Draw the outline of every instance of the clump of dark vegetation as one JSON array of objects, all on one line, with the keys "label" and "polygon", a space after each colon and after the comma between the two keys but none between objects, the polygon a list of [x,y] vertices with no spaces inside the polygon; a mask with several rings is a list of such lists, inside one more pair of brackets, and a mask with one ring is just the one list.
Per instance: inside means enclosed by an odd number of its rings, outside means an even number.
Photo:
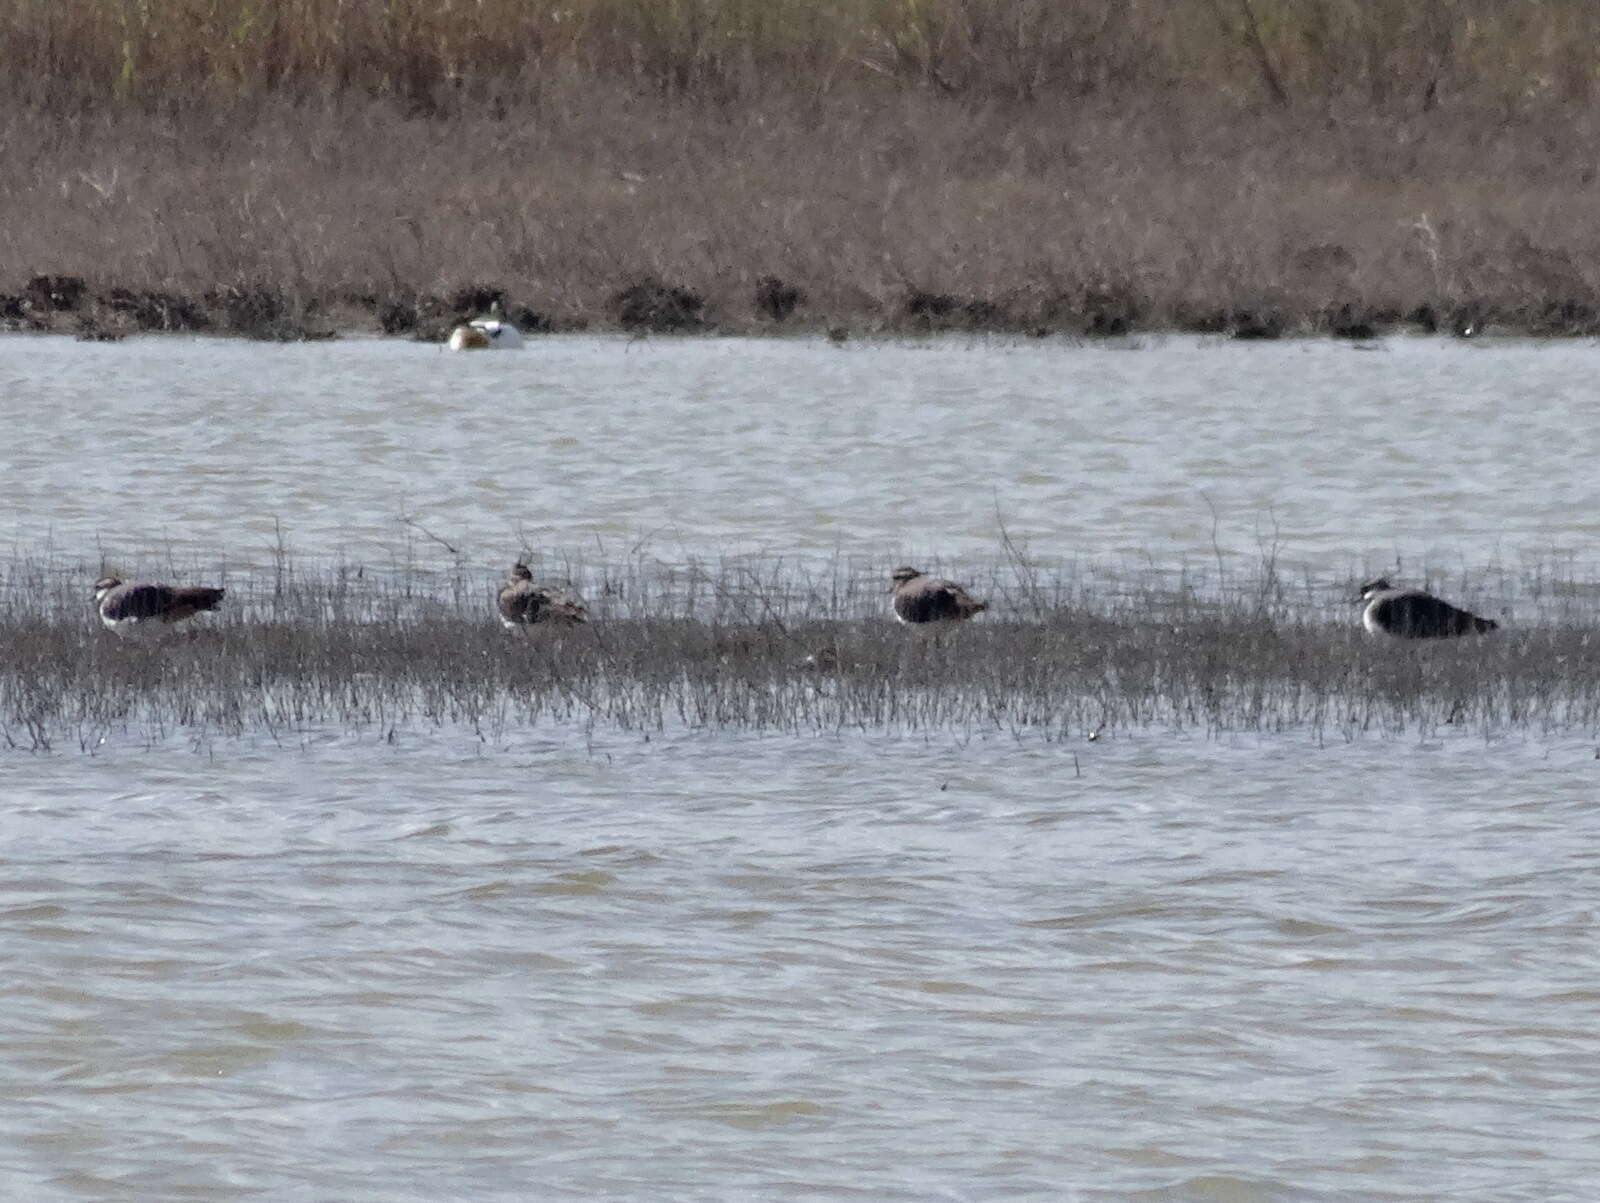
[{"label": "clump of dark vegetation", "polygon": [[1234,339],[1245,341],[1263,341],[1276,340],[1284,336],[1291,326],[1283,313],[1275,309],[1247,309],[1235,311],[1226,321],[1225,327]]},{"label": "clump of dark vegetation", "polygon": [[225,574],[226,605],[155,647],[122,641],[97,626],[86,593],[97,568],[22,561],[6,568],[0,598],[0,743],[13,749],[92,748],[107,736],[160,739],[176,732],[288,735],[308,728],[382,731],[417,725],[464,727],[494,739],[519,726],[548,722],[650,731],[673,728],[825,734],[846,731],[1001,732],[1056,741],[1140,729],[1204,734],[1289,733],[1318,740],[1405,735],[1585,732],[1600,730],[1600,675],[1594,650],[1600,589],[1551,570],[1445,582],[1452,597],[1501,616],[1504,629],[1490,637],[1409,644],[1373,640],[1359,629],[1349,581],[1286,581],[1269,567],[1258,579],[1223,583],[1191,573],[1095,578],[1006,562],[955,572],[993,603],[992,612],[931,642],[890,621],[884,610],[882,573],[836,564],[808,570],[781,563],[534,565],[541,578],[571,575],[589,602],[591,626],[509,635],[489,611],[494,575],[337,565]]},{"label": "clump of dark vegetation", "polygon": [[964,297],[924,290],[914,290],[906,298],[903,311],[904,318],[913,330],[925,333],[964,330],[993,330],[1014,328],[1015,322],[1003,305],[983,297]]},{"label": "clump of dark vegetation", "polygon": [[128,331],[120,329],[104,327],[93,321],[85,321],[80,327],[77,335],[78,341],[89,342],[111,343],[123,341]]},{"label": "clump of dark vegetation", "polygon": [[219,325],[224,331],[263,341],[292,342],[320,340],[335,337],[336,333],[329,324],[318,320],[319,301],[301,301],[270,285],[258,283],[224,285],[206,297],[207,304],[222,315]]},{"label": "clump of dark vegetation", "polygon": [[508,318],[521,332],[532,334],[545,334],[554,332],[558,327],[554,318],[543,312],[518,304],[512,304],[507,311]]},{"label": "clump of dark vegetation", "polygon": [[20,293],[0,295],[0,322],[13,329],[47,331],[55,328],[59,315],[73,314],[80,309],[86,289],[85,281],[75,276],[35,275],[28,280]]},{"label": "clump of dark vegetation", "polygon": [[1141,317],[1143,307],[1133,288],[1090,282],[1081,292],[1047,295],[1037,306],[1036,319],[1028,328],[1040,334],[1060,332],[1092,338],[1114,338],[1132,333]]},{"label": "clump of dark vegetation", "polygon": [[397,335],[410,333],[416,330],[421,320],[421,316],[417,299],[413,297],[392,297],[380,302],[373,301],[371,306],[375,309],[380,332],[386,335]]},{"label": "clump of dark vegetation", "polygon": [[85,282],[77,276],[38,275],[29,280],[23,292],[24,305],[36,311],[47,312],[69,312],[78,309],[86,290]]},{"label": "clump of dark vegetation", "polygon": [[1383,312],[1346,301],[1326,316],[1325,328],[1332,337],[1356,341],[1365,341],[1377,338],[1385,329],[1396,321],[1396,315]]},{"label": "clump of dark vegetation", "polygon": [[704,328],[705,299],[689,289],[667,284],[651,277],[633,283],[617,291],[611,298],[610,308],[616,322],[622,329],[642,333],[680,333]]},{"label": "clump of dark vegetation", "polygon": [[504,309],[505,293],[502,288],[474,283],[459,289],[449,297],[448,306],[457,316],[467,319],[483,316],[493,309]]},{"label": "clump of dark vegetation", "polygon": [[774,321],[781,322],[791,317],[805,300],[805,294],[803,290],[774,276],[763,276],[757,281],[754,292],[755,310]]},{"label": "clump of dark vegetation", "polygon": [[209,317],[195,300],[159,290],[136,290],[115,286],[102,296],[101,304],[112,312],[123,317],[139,330],[157,332],[192,332],[207,329],[211,323]]},{"label": "clump of dark vegetation", "polygon": [[1092,289],[1086,296],[1084,302],[1085,325],[1084,334],[1090,337],[1120,337],[1131,333],[1140,317],[1140,303],[1130,292]]}]

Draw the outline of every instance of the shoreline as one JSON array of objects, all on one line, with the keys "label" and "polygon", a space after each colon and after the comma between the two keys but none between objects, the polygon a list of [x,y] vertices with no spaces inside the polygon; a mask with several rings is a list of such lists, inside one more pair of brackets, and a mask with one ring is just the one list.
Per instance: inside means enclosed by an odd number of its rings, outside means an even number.
[{"label": "shoreline", "polygon": [[446,297],[408,291],[388,296],[314,295],[303,301],[270,289],[221,285],[197,294],[176,294],[116,285],[93,289],[82,277],[41,275],[30,279],[18,293],[0,293],[0,334],[69,334],[83,341],[114,342],[133,334],[198,334],[270,342],[326,341],[351,336],[385,336],[432,344],[447,343],[453,327],[485,314],[493,303],[527,336],[582,333],[718,337],[811,336],[842,342],[857,338],[960,334],[1112,340],[1137,335],[1213,335],[1246,342],[1321,337],[1360,342],[1407,334],[1471,338],[1486,332],[1529,338],[1579,338],[1600,336],[1600,314],[1567,300],[1535,301],[1513,313],[1476,303],[1441,309],[1424,303],[1406,312],[1329,303],[1304,310],[1203,308],[1177,324],[1142,325],[1131,307],[1110,303],[1071,308],[1025,303],[1015,310],[1004,302],[917,291],[886,308],[794,316],[798,302],[786,302],[781,317],[773,312],[772,296],[804,296],[798,288],[770,278],[753,292],[747,313],[708,314],[703,296],[647,278],[614,293],[604,316],[533,309],[504,289],[480,285]]}]

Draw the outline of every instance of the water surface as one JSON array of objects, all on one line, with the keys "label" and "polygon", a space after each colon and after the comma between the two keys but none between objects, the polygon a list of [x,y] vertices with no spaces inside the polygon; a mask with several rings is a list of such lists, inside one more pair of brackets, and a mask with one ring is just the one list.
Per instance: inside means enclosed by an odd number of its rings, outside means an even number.
[{"label": "water surface", "polygon": [[[309,729],[228,737],[176,727],[34,756],[0,748],[0,951],[4,958],[0,1187],[26,1200],[205,1199],[1590,1200],[1600,1179],[1596,774],[1593,733],[1515,730],[1322,742],[1305,732],[1211,740],[1153,728],[1054,743],[975,732],[788,737],[543,725],[475,734],[415,723],[395,732]],[[156,337],[110,346],[0,339],[5,525],[21,555],[52,557],[64,571],[269,568],[280,537],[300,557],[382,562],[452,555],[488,574],[525,546],[606,558],[761,553],[882,568],[907,556],[992,560],[1000,525],[1042,560],[1254,565],[1269,552],[1331,590],[1340,573],[1429,565],[1439,572],[1589,555],[1599,434],[1584,404],[1600,351],[1585,343],[1234,344],[1181,338],[1126,345],[541,339],[520,355],[452,356],[418,344],[369,340],[287,347]]]},{"label": "water surface", "polygon": [[1175,337],[1136,343],[942,341],[830,346],[809,340],[631,340],[609,337],[544,337],[521,353],[458,355],[421,343],[373,339],[280,346],[201,338],[144,337],[111,346],[18,336],[0,340],[0,417],[16,436],[0,454],[8,484],[0,515],[16,539],[131,558],[168,554],[259,561],[284,533],[299,554],[373,559],[420,535],[401,519],[418,521],[474,560],[498,565],[519,547],[606,548],[615,556],[642,541],[665,557],[731,550],[806,555],[935,554],[953,562],[998,552],[1000,518],[1039,557],[1210,558],[1218,545],[1253,562],[1272,543],[1287,564],[1322,570],[1392,566],[1396,556],[1475,564],[1520,554],[1587,553],[1600,525],[1600,425],[1582,419],[1599,350],[1592,344],[1392,339],[1371,349],[1323,340],[1252,344]]}]

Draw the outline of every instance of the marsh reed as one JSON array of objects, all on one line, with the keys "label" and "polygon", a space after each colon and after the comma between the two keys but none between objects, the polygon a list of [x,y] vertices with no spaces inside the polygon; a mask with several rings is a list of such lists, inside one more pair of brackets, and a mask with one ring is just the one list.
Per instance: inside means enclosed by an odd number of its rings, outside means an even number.
[{"label": "marsh reed", "polygon": [[1268,564],[1257,578],[1218,579],[1199,569],[1112,575],[1069,566],[1045,571],[1001,560],[956,571],[995,602],[994,612],[930,642],[887,619],[881,573],[843,562],[809,568],[778,562],[571,564],[596,620],[586,628],[525,638],[505,632],[489,613],[490,576],[453,566],[392,572],[335,564],[291,564],[229,575],[223,611],[154,647],[127,643],[100,629],[87,603],[84,568],[26,559],[9,565],[0,595],[0,743],[10,750],[93,749],[104,738],[158,741],[180,732],[293,738],[306,730],[384,734],[424,726],[469,730],[493,742],[534,724],[636,731],[731,730],[810,735],[864,731],[988,734],[1067,741],[1120,732],[1289,733],[1319,741],[1463,731],[1482,736],[1600,730],[1600,676],[1594,652],[1600,593],[1559,566],[1461,575],[1432,584],[1507,620],[1497,637],[1414,646],[1376,642],[1359,631],[1347,581],[1285,580]]},{"label": "marsh reed", "polygon": [[1008,101],[1170,88],[1253,95],[1280,105],[1350,95],[1380,101],[1406,96],[1429,106],[1468,93],[1484,100],[1591,99],[1596,88],[1591,49],[1600,33],[1600,14],[1585,0],[1418,0],[1402,5],[1363,0],[830,0],[344,0],[10,0],[0,11],[0,95],[67,106],[103,100],[160,104],[230,100],[271,91],[304,98],[339,90],[394,95],[430,113],[461,96],[515,103],[572,76],[616,80],[663,95],[697,94],[736,104],[779,83],[819,96],[870,81]]}]

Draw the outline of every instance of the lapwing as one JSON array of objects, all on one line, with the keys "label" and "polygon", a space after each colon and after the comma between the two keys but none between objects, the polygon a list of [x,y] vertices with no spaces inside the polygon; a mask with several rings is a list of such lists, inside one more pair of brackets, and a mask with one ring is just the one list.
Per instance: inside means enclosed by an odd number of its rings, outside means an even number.
[{"label": "lapwing", "polygon": [[489,316],[477,318],[457,327],[452,331],[448,344],[451,350],[506,349],[521,349],[524,345],[524,339],[520,331],[502,315],[498,302],[490,306]]},{"label": "lapwing", "polygon": [[929,630],[967,620],[988,608],[988,603],[974,598],[961,586],[948,580],[929,576],[916,568],[905,566],[897,569],[892,573],[891,606],[895,618],[901,623]]},{"label": "lapwing", "polygon": [[1366,631],[1403,639],[1440,638],[1486,633],[1496,630],[1498,625],[1494,620],[1482,618],[1454,606],[1419,589],[1396,588],[1385,578],[1378,578],[1362,584],[1359,600],[1365,604],[1361,620]]},{"label": "lapwing", "polygon": [[536,584],[527,565],[519,561],[512,566],[508,579],[496,595],[496,610],[503,625],[510,631],[525,631],[534,626],[568,627],[587,623],[587,612],[582,602],[570,593],[550,586]]},{"label": "lapwing", "polygon": [[113,575],[98,580],[94,587],[94,595],[100,619],[105,627],[120,636],[145,636],[163,634],[171,625],[189,618],[202,611],[214,610],[225,596],[224,588],[197,586],[181,586],[144,582],[124,582]]}]

